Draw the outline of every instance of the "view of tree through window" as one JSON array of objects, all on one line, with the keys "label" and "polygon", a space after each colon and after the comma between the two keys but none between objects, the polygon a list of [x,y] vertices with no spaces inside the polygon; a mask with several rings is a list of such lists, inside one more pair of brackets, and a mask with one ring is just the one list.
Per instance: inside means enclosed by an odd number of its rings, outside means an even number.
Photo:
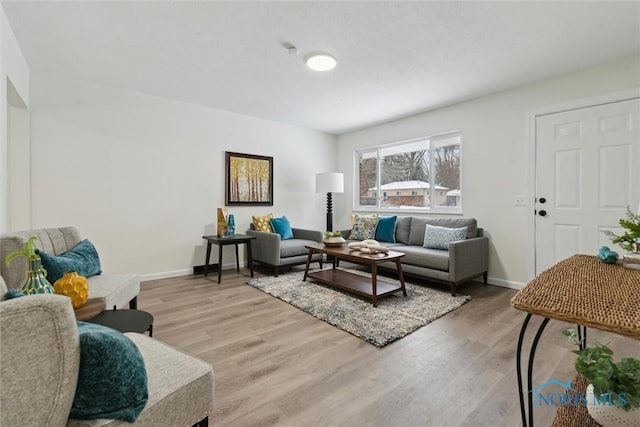
[{"label": "view of tree through window", "polygon": [[453,133],[362,150],[357,152],[358,165],[359,203],[360,207],[374,207],[382,209],[412,208],[417,209],[444,208],[460,208],[461,204],[460,177],[461,157],[460,147],[461,133]]}]

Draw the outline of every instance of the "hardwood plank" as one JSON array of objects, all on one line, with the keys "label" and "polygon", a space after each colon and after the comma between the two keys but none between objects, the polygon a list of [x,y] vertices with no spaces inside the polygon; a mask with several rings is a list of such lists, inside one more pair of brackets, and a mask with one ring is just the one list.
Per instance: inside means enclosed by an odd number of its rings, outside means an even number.
[{"label": "hardwood plank", "polygon": [[[378,348],[363,341],[246,284],[250,272],[242,268],[239,274],[234,270],[224,270],[221,284],[216,283],[217,277],[189,276],[143,282],[137,306],[154,314],[154,337],[202,358],[214,366],[216,381],[214,412],[210,418],[212,426],[439,426],[520,426],[519,404],[516,392],[515,347],[524,314],[509,305],[515,290],[474,283],[460,286],[460,294],[471,294],[472,300],[458,309],[388,346]],[[573,377],[573,348],[560,333],[571,324],[551,321],[540,341],[534,366],[534,384],[540,384],[551,378],[565,380]],[[640,342],[601,331],[589,330],[589,341],[606,343],[614,350],[616,358],[640,354]],[[554,417],[555,407],[535,408],[535,425],[550,425]],[[436,283],[434,288],[449,292]]]}]

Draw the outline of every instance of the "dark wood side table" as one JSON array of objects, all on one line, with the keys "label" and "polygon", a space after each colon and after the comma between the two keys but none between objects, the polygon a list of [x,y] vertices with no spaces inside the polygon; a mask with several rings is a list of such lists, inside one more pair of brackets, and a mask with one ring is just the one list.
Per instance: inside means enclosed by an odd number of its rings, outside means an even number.
[{"label": "dark wood side table", "polygon": [[[516,352],[516,361],[518,388],[522,421],[523,426],[533,427],[533,395],[532,374],[535,351],[541,335],[550,319],[559,320],[576,324],[578,329],[578,337],[582,339],[580,348],[586,347],[587,326],[593,328],[640,340],[640,271],[625,268],[619,264],[607,264],[590,255],[575,255],[560,262],[538,275],[513,297],[511,301],[512,306],[527,313],[520,332]],[[540,324],[531,345],[527,367],[527,388],[523,390],[522,366],[521,359],[523,343],[528,324],[533,314],[544,318]],[[525,410],[524,393],[528,395],[527,407]]]},{"label": "dark wood side table", "polygon": [[106,310],[94,317],[84,321],[91,323],[103,325],[122,332],[134,332],[142,334],[149,330],[149,336],[153,337],[153,316],[149,313],[145,311],[134,309],[115,309],[111,310]]},{"label": "dark wood side table", "polygon": [[234,245],[235,247],[236,263],[237,271],[240,271],[239,263],[238,246],[240,244],[245,244],[247,249],[247,260],[251,275],[252,278],[254,276],[251,247],[251,241],[257,238],[252,236],[237,234],[232,237],[204,236],[203,239],[207,240],[207,247],[205,264],[204,275],[208,275],[209,264],[212,244],[219,245],[218,268],[218,283],[221,283],[222,261],[223,247],[226,245]]}]

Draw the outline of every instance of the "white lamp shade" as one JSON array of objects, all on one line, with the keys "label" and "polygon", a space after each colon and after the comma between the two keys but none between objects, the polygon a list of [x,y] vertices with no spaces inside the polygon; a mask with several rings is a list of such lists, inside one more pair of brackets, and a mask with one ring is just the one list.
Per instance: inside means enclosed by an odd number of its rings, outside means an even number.
[{"label": "white lamp shade", "polygon": [[316,192],[321,193],[344,193],[344,181],[342,173],[326,172],[328,173],[320,173],[316,174]]}]

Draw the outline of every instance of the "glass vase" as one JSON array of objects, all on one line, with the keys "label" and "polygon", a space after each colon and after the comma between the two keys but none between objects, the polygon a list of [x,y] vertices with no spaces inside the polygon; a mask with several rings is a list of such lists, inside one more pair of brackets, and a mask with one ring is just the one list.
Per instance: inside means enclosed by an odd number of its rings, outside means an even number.
[{"label": "glass vase", "polygon": [[54,294],[55,292],[53,287],[46,278],[46,272],[42,267],[40,258],[28,259],[28,267],[24,280],[18,288],[19,291],[27,295],[40,294]]}]

